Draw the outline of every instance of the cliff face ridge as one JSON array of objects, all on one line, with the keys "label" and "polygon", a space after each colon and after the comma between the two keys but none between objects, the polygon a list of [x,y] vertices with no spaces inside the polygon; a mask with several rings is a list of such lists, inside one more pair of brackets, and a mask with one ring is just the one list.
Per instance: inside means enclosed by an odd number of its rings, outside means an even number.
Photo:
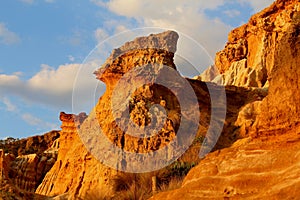
[{"label": "cliff face ridge", "polygon": [[[92,195],[96,198],[108,197],[118,199],[120,188],[116,180],[125,173],[121,171],[127,169],[146,170],[148,161],[142,157],[127,157],[128,154],[153,154],[160,149],[166,148],[162,161],[175,159],[184,148],[184,152],[175,162],[188,162],[199,163],[188,173],[179,189],[154,195],[152,199],[283,199],[292,199],[299,196],[300,129],[299,122],[299,64],[300,28],[299,0],[277,0],[274,4],[252,17],[247,24],[232,31],[229,35],[226,47],[216,55],[215,66],[210,68],[199,80],[183,78],[177,71],[173,60],[179,35],[174,30],[138,38],[114,50],[108,59],[95,73],[96,77],[106,84],[106,90],[89,115],[82,113],[75,115],[62,112],[59,117],[62,122],[59,138],[51,140],[52,146],[42,147],[40,152],[27,153],[14,147],[10,155],[0,151],[0,167],[3,180],[9,184],[37,194],[64,199],[85,199]],[[196,104],[189,103],[186,109],[194,111],[186,114],[181,113],[182,106],[181,101],[191,102],[192,97],[183,92],[174,92],[170,88],[179,88],[183,83],[188,83],[195,95]],[[184,119],[192,123],[183,127],[186,133],[194,131],[193,126],[197,124],[195,135],[191,139],[187,133],[178,138],[178,133]],[[154,119],[161,128],[154,133],[145,131]],[[155,82],[157,77],[162,76],[166,87]],[[185,149],[181,142],[190,140],[192,145]],[[138,126],[138,131],[131,126],[121,127],[131,122]],[[201,150],[205,152],[214,151],[199,159]],[[214,118],[212,112],[227,114],[223,118],[221,114]],[[32,138],[25,146],[35,146]],[[225,87],[209,82],[204,81],[213,81],[226,85]],[[111,144],[121,152],[109,149]],[[222,101],[222,91],[226,96],[226,102]],[[221,129],[221,137],[213,131]],[[128,132],[144,133],[142,135],[133,135]],[[212,125],[218,129],[209,129],[213,118]],[[221,75],[213,76],[218,69]],[[204,139],[205,143],[199,144],[199,139]],[[212,98],[216,98],[216,104],[212,104]],[[131,91],[131,86],[137,86]],[[10,191],[19,191],[14,188]]]},{"label": "cliff face ridge", "polygon": [[[271,74],[277,58],[276,52],[275,52],[284,37],[286,33],[290,31],[290,27],[298,23],[300,9],[297,1],[290,1],[279,0],[261,12],[256,14],[251,17],[248,23],[231,31],[228,36],[228,41],[224,49],[217,53],[215,59],[215,65],[202,75],[202,80],[207,81],[214,81],[226,85],[233,85],[245,87],[268,87],[269,82],[268,80]],[[220,74],[214,72],[217,68]]]},{"label": "cliff face ridge", "polygon": [[[262,91],[231,86],[225,88],[212,83],[206,83],[196,80],[183,78],[177,71],[173,59],[177,44],[178,34],[172,31],[168,31],[136,39],[113,51],[111,55],[99,70],[95,72],[97,78],[105,83],[107,87],[105,92],[89,115],[81,114],[79,116],[61,113],[62,128],[57,161],[37,189],[36,193],[48,196],[65,194],[69,198],[84,198],[92,191],[100,191],[112,196],[116,195],[117,189],[114,182],[115,178],[125,173],[116,170],[132,169],[139,170],[155,169],[155,166],[141,166],[140,163],[149,164],[145,157],[131,157],[125,154],[116,155],[113,149],[105,149],[106,145],[113,144],[115,148],[135,154],[151,154],[162,148],[167,149],[159,161],[173,160],[177,157],[182,161],[197,162],[199,158],[199,152],[203,145],[193,142],[194,137],[201,138],[206,137],[207,151],[210,151],[209,145],[214,145],[214,142],[218,142],[216,148],[228,147],[239,138],[243,136],[236,132],[235,124],[240,107],[247,104],[264,98],[266,94]],[[215,95],[218,103],[214,109],[218,112],[224,112],[228,115],[224,119],[215,117],[215,125],[220,127],[221,137],[218,141],[213,133],[207,134],[211,118],[211,93]],[[151,120],[155,120],[162,127],[149,137],[129,134],[131,126],[124,131],[121,124],[128,124],[130,120],[144,131],[151,124]],[[188,84],[195,97],[195,104],[187,104],[187,110],[192,110],[193,112],[181,115],[180,110],[182,106],[180,101],[191,102],[191,97],[181,90],[176,93],[169,88],[180,88],[182,84]],[[176,137],[183,120],[191,121],[192,125],[184,126],[184,133],[176,142],[171,143]],[[223,91],[227,98],[228,105],[225,109],[224,104],[219,102],[218,95]],[[165,86],[155,83],[156,78],[148,73],[163,77]],[[175,145],[190,140],[192,144],[188,150],[184,145]],[[193,113],[201,108],[201,115],[197,116]],[[187,133],[194,131],[195,135],[191,138]],[[222,132],[223,120],[227,122]],[[191,129],[193,123],[197,125],[195,129]],[[138,86],[133,90],[129,90],[133,86]],[[182,149],[188,151],[179,154]],[[165,121],[161,120],[165,114]],[[108,159],[112,163],[105,163]],[[99,137],[100,132],[103,136]]]},{"label": "cliff face ridge", "polygon": [[9,138],[1,141],[0,155],[0,192],[1,190],[0,197],[6,198],[33,199],[43,199],[44,197],[34,194],[34,192],[43,179],[46,174],[53,166],[57,158],[57,151],[59,146],[58,141],[59,135],[60,137],[59,131],[52,131],[43,135],[35,136],[20,140],[18,139]]},{"label": "cliff face ridge", "polygon": [[[218,199],[294,199],[299,197],[299,191],[300,183],[298,178],[300,174],[299,166],[300,138],[299,113],[299,103],[300,97],[298,89],[299,85],[299,58],[300,40],[299,29],[300,25],[299,16],[300,2],[295,0],[285,1],[278,0],[268,8],[253,16],[247,24],[231,32],[229,36],[229,41],[225,49],[218,53],[216,57],[216,65],[221,72],[222,79],[227,84],[239,85],[245,87],[263,87],[268,82],[264,90],[268,89],[268,95],[261,101],[256,101],[241,107],[238,119],[236,123],[240,133],[247,137],[237,141],[230,147],[209,154],[194,168],[187,175],[181,188],[173,191],[159,194],[152,199],[172,199],[176,198],[195,199],[203,198]],[[253,71],[253,80],[250,73],[243,70]],[[265,77],[258,80],[257,77]],[[264,76],[257,76],[259,74]]]}]

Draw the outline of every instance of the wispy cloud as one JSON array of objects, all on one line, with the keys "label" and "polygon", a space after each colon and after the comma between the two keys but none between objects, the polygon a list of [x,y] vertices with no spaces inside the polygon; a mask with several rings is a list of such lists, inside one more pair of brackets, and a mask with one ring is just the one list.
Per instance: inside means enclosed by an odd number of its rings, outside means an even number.
[{"label": "wispy cloud", "polygon": [[5,110],[9,112],[16,112],[17,110],[16,104],[15,106],[7,97],[2,97],[4,98],[0,98],[0,102],[1,100],[2,102],[5,106],[6,107]]},{"label": "wispy cloud", "polygon": [[227,10],[223,11],[224,14],[231,18],[237,17],[242,13],[240,11],[236,10],[232,9],[234,10]]},{"label": "wispy cloud", "polygon": [[274,0],[249,0],[251,1],[247,0],[236,0],[240,3],[246,3],[250,4],[250,5],[253,9],[254,12],[258,12],[270,5],[270,4],[274,2]]},{"label": "wispy cloud", "polygon": [[16,44],[16,43],[20,42],[20,40],[19,36],[15,33],[9,30],[4,23],[0,23],[0,43],[8,45],[12,44]]},{"label": "wispy cloud", "polygon": [[101,0],[90,0],[90,2],[94,3],[96,5],[101,7],[105,7],[106,5],[105,1]]},{"label": "wispy cloud", "polygon": [[75,61],[75,57],[71,55],[68,55],[68,58],[70,62],[74,62]]},{"label": "wispy cloud", "polygon": [[45,122],[39,118],[36,117],[31,114],[27,113],[23,114],[22,113],[21,117],[25,122],[32,126],[34,126],[40,128],[54,130],[52,129],[56,129],[59,127],[55,124],[49,123],[50,122]]},{"label": "wispy cloud", "polygon": [[18,106],[11,102],[11,100],[7,97],[1,97],[0,99],[0,103],[2,102],[5,106],[4,110],[15,114],[28,124],[36,127],[39,129],[47,130],[48,129],[52,129],[50,130],[57,129],[59,125],[51,123],[43,121],[43,120],[28,113],[22,113],[21,109],[18,108]]},{"label": "wispy cloud", "polygon": [[95,37],[95,38],[98,44],[99,43],[103,41],[103,40],[109,37],[109,34],[102,28],[97,28],[94,33]]},{"label": "wispy cloud", "polygon": [[74,29],[71,35],[64,36],[60,36],[59,39],[61,43],[70,45],[76,47],[83,45],[86,41],[88,37],[88,34],[86,30],[80,29]]}]

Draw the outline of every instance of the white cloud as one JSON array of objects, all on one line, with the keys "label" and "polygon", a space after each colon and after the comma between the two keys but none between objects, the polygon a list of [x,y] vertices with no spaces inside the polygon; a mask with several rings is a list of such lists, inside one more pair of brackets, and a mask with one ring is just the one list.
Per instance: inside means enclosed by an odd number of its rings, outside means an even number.
[{"label": "white cloud", "polygon": [[71,55],[68,55],[68,57],[69,61],[74,62],[75,61],[75,57]]},{"label": "white cloud", "polygon": [[255,13],[260,11],[269,6],[275,1],[273,0],[249,0],[251,1],[247,0],[237,0],[238,3],[246,4],[250,4],[250,5],[253,9],[253,10]]},{"label": "white cloud", "polygon": [[[126,1],[120,0],[111,0],[106,3],[106,7],[115,14],[135,19],[138,23],[138,27],[157,27],[167,29],[172,29],[181,32],[194,38],[208,50],[210,54],[214,55],[216,51],[223,47],[227,37],[227,34],[232,27],[229,26],[217,19],[212,19],[205,15],[205,9],[214,9],[224,4],[224,0],[199,1],[189,0],[185,1],[175,0],[171,3],[167,0],[146,0],[142,1],[138,0],[130,0]],[[116,32],[120,32],[121,24],[114,24]],[[108,24],[112,24],[110,19]]]},{"label": "white cloud", "polygon": [[267,7],[272,3],[275,1],[273,0],[250,0],[252,1],[248,1],[253,8],[254,10],[254,12],[258,12]]},{"label": "white cloud", "polygon": [[36,117],[28,113],[24,113],[26,114],[22,114],[21,117],[25,122],[32,126],[35,126],[39,128],[45,129],[49,129],[53,130],[54,129],[58,129],[58,126],[56,124],[48,123],[50,122],[45,122],[39,118]]},{"label": "white cloud", "polygon": [[29,79],[27,83],[30,88],[41,91],[45,91],[42,93],[62,94],[69,91],[72,88],[75,76],[80,65],[81,64],[72,64],[62,65],[57,68],[59,69],[54,69],[54,68],[48,65],[44,64],[41,65],[41,70],[30,79]]},{"label": "white cloud", "polygon": [[109,37],[109,35],[105,30],[101,28],[97,28],[94,33],[97,43],[99,43],[103,41],[105,41],[103,40]]},{"label": "white cloud", "polygon": [[[210,17],[204,12],[208,9],[213,10],[228,3],[239,4],[243,4],[247,3],[249,5],[256,11],[260,10],[269,5],[274,1],[272,0],[250,0],[252,1],[244,0],[233,0],[229,1],[221,0],[201,1],[189,0],[184,1],[180,0],[173,0],[170,4],[170,0],[130,0],[126,1],[122,0],[110,0],[106,2],[102,0],[90,0],[94,3],[99,6],[108,8],[112,12],[118,15],[127,17],[129,19],[135,19],[138,24],[137,27],[157,27],[176,30],[190,36],[205,47],[213,58],[218,50],[222,49],[227,39],[227,34],[233,28],[219,19]],[[114,32],[121,32],[116,29],[123,23],[110,19],[103,26],[104,31],[112,28],[108,26],[113,26],[116,31]],[[230,17],[236,17],[241,14],[239,10],[228,10],[223,12]]]},{"label": "white cloud", "polygon": [[199,12],[200,12],[206,9],[213,9],[223,4],[224,0],[197,1],[193,0],[188,0],[184,1],[178,0],[173,0],[171,4],[169,0],[146,0],[142,1],[138,0],[130,0],[126,1],[120,0],[110,0],[107,4],[109,9],[117,14],[129,17],[133,17],[135,18],[139,17],[146,18],[152,18],[161,19],[173,15],[180,13],[187,14],[187,9],[193,8]]},{"label": "white cloud", "polygon": [[[0,74],[0,96],[8,97],[9,95],[17,96],[25,100],[29,103],[32,102],[52,107],[58,109],[70,110],[72,106],[72,95],[74,90],[79,90],[77,102],[82,103],[89,101],[91,101],[91,93],[90,89],[94,92],[95,88],[99,82],[92,73],[101,65],[98,62],[94,64],[71,64],[61,65],[56,69],[45,64],[41,65],[41,70],[29,79],[27,80],[22,80],[21,77],[16,74],[10,75]],[[93,93],[92,95],[99,97],[101,95]],[[77,74],[79,69],[81,69],[81,74]],[[88,112],[90,110],[80,110]],[[76,87],[73,83],[77,83]],[[80,85],[78,82],[80,79]]]},{"label": "white cloud", "polygon": [[240,16],[241,12],[237,10],[227,10],[223,11],[224,14],[231,18],[237,17]]},{"label": "white cloud", "polygon": [[2,102],[6,107],[6,109],[5,107],[6,111],[11,112],[16,112],[17,110],[16,104],[15,106],[7,97],[2,97],[4,98],[0,98],[0,102],[1,100]]},{"label": "white cloud", "polygon": [[105,7],[106,5],[106,3],[102,0],[90,0],[90,2],[94,3],[96,5],[101,7]]},{"label": "white cloud", "polygon": [[115,29],[115,34],[120,33],[125,31],[129,31],[127,27],[123,25],[117,25]]},{"label": "white cloud", "polygon": [[0,23],[0,43],[8,45],[12,44],[16,44],[16,43],[20,42],[20,38],[19,37],[16,33],[12,32],[9,30],[7,28],[4,23]]}]

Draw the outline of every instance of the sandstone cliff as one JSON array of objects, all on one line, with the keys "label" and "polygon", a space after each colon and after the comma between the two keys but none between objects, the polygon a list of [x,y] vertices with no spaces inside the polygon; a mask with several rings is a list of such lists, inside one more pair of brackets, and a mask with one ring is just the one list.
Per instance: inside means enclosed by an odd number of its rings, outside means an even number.
[{"label": "sandstone cliff", "polygon": [[[245,86],[252,87],[261,87],[268,86],[268,81],[277,58],[276,49],[278,49],[282,39],[284,38],[286,33],[290,32],[291,27],[298,23],[299,19],[299,14],[300,8],[297,1],[278,0],[273,5],[261,12],[252,16],[248,23],[230,32],[226,46],[223,50],[217,53],[215,60],[215,65],[202,75],[202,80],[207,81],[213,81],[227,85]],[[216,68],[219,70],[220,74],[215,72]]]},{"label": "sandstone cliff", "polygon": [[[300,186],[299,177],[300,173],[299,169],[300,134],[299,119],[299,104],[300,96],[298,91],[299,81],[299,54],[300,44],[299,29],[300,25],[299,16],[299,10],[300,2],[295,0],[284,1],[278,0],[270,7],[257,14],[250,19],[249,23],[232,32],[229,39],[229,43],[223,51],[217,55],[216,64],[224,75],[232,70],[230,69],[237,61],[233,59],[243,59],[243,62],[251,63],[250,67],[256,62],[264,65],[266,78],[269,82],[268,96],[261,101],[248,104],[241,109],[236,125],[240,127],[240,132],[249,137],[237,141],[230,147],[211,153],[196,166],[186,177],[181,188],[177,190],[156,195],[153,199],[172,199],[176,198],[195,199],[297,199],[300,195],[299,190]],[[236,52],[244,54],[232,55],[226,54],[236,37],[242,41],[247,41],[248,48]],[[254,42],[258,48],[250,48],[249,39],[260,40],[262,35],[267,45],[262,46]],[[255,78],[254,84],[245,84],[249,86],[261,87],[263,82]],[[237,73],[230,79],[232,84],[241,84],[235,82]],[[255,28],[256,36],[249,32],[249,27]],[[238,71],[245,69],[239,67],[234,68]],[[257,51],[268,53],[266,54],[257,54]]]},{"label": "sandstone cliff", "polygon": [[[299,0],[278,0],[272,6],[253,16],[247,24],[231,32],[225,49],[216,55],[216,67],[212,67],[202,76],[202,80],[213,80],[228,86],[223,87],[213,83],[206,83],[199,80],[187,79],[180,76],[173,61],[179,34],[171,31],[138,38],[114,50],[102,67],[95,72],[97,78],[106,84],[106,90],[88,116],[84,113],[77,115],[61,113],[59,118],[62,122],[60,137],[51,148],[45,148],[40,153],[34,152],[29,155],[23,155],[22,150],[13,150],[14,156],[5,156],[0,151],[0,168],[3,175],[2,179],[8,181],[12,191],[18,191],[12,184],[29,191],[37,187],[36,193],[47,196],[54,196],[58,199],[84,199],[88,198],[99,199],[106,197],[120,200],[120,190],[131,190],[127,185],[120,186],[119,177],[127,174],[121,170],[145,172],[155,169],[156,165],[146,165],[150,162],[144,157],[129,157],[130,153],[154,155],[158,150],[163,149],[163,156],[158,162],[166,160],[175,161],[179,154],[178,162],[200,162],[185,178],[181,188],[174,191],[154,195],[153,199],[269,199],[293,199],[299,195],[299,148],[300,144],[299,105],[300,96],[298,89],[300,72],[297,66],[299,62]],[[185,91],[174,92],[184,83],[188,83],[194,93],[196,102],[192,101],[192,94]],[[154,129],[147,129],[154,120],[161,127],[152,134]],[[183,106],[182,102],[189,102],[186,108],[194,112],[181,113]],[[214,152],[209,154],[203,159],[198,158],[200,151],[202,156],[211,151],[214,146]],[[185,146],[183,142],[191,140],[192,146]],[[195,135],[188,135],[196,124]],[[215,77],[216,68],[221,72],[221,76]],[[191,121],[189,125],[182,126],[183,121]],[[124,126],[132,122],[140,128],[132,126]],[[142,135],[127,134],[130,132],[143,133]],[[180,135],[180,125],[185,133]],[[130,179],[136,179],[138,175],[134,174]],[[198,139],[204,139],[204,143],[199,143]],[[226,95],[226,100],[222,99],[222,95]]]},{"label": "sandstone cliff", "polygon": [[[62,129],[60,139],[60,145],[57,161],[37,189],[36,193],[49,196],[65,194],[69,198],[83,198],[91,192],[105,193],[109,196],[117,195],[117,189],[114,182],[115,178],[123,173],[115,170],[151,170],[155,169],[155,165],[140,165],[140,163],[149,164],[145,157],[131,157],[126,154],[120,154],[121,157],[116,156],[114,151],[106,148],[105,144],[113,144],[119,149],[137,154],[142,153],[151,153],[168,146],[161,160],[168,159],[172,161],[178,156],[181,161],[198,162],[200,149],[204,153],[210,151],[217,141],[218,136],[215,132],[223,132],[215,148],[227,147],[242,136],[236,130],[235,122],[238,117],[240,107],[255,101],[260,101],[267,95],[264,91],[257,89],[238,88],[234,86],[222,87],[212,83],[205,83],[197,80],[185,79],[179,75],[173,62],[178,36],[176,32],[168,31],[163,33],[136,39],[113,51],[111,55],[101,68],[95,72],[97,78],[105,82],[107,87],[106,91],[90,114],[86,117],[83,113],[78,116],[61,113]],[[151,122],[154,113],[158,117],[154,120],[160,121],[161,114],[159,106],[155,112],[149,108],[154,105],[158,105],[165,109],[166,115],[165,123],[161,123],[161,129],[149,137],[141,137],[128,134],[130,127],[125,130],[121,128],[122,124],[127,124],[131,120],[144,130]],[[180,88],[185,80],[195,95],[195,102],[187,105],[187,110],[195,111],[201,109],[200,117],[190,113],[181,115],[179,108],[185,106],[178,101],[182,98],[184,102],[190,102],[191,95],[180,92],[174,93],[170,88],[175,87]],[[178,133],[179,128],[184,120],[193,122],[183,127],[184,133],[195,132],[194,137],[190,138],[191,142],[197,137],[206,137],[206,147],[196,142],[189,149],[180,142],[188,141],[189,134],[182,134],[176,142],[169,145]],[[145,74],[139,69],[153,70],[156,75],[164,80],[162,85],[155,83],[153,77]],[[128,76],[124,84],[120,84],[124,76]],[[222,91],[227,96],[227,100],[222,99]],[[187,150],[182,156],[178,155],[182,150]],[[140,86],[131,91],[130,86]],[[193,124],[197,124],[196,129],[192,130]],[[211,101],[215,98],[216,103],[212,105]],[[212,113],[220,113],[216,115],[212,118]],[[212,119],[212,128],[208,128]],[[147,68],[150,64],[154,68]],[[116,163],[109,163],[110,159]],[[115,100],[118,103],[112,106]],[[149,82],[144,82],[147,77]],[[99,137],[99,133],[105,136]],[[226,122],[223,129],[224,120]],[[164,87],[164,84],[170,87]]]},{"label": "sandstone cliff", "polygon": [[[113,51],[111,55],[99,70],[96,72],[97,78],[105,82],[107,87],[105,94],[100,98],[98,103],[86,119],[81,120],[81,124],[76,120],[79,116],[61,114],[62,126],[60,141],[60,147],[57,161],[36,191],[37,193],[47,195],[56,195],[65,193],[69,193],[69,198],[80,197],[84,197],[90,191],[95,191],[104,192],[108,195],[115,192],[113,180],[120,172],[112,168],[108,168],[89,153],[94,151],[92,148],[87,150],[81,140],[86,143],[94,143],[93,147],[97,148],[99,141],[95,140],[97,134],[100,126],[103,131],[110,142],[118,146],[118,148],[133,152],[146,152],[156,150],[173,139],[175,135],[175,130],[178,123],[178,102],[167,90],[161,87],[150,84],[137,89],[130,101],[131,105],[130,109],[130,117],[134,122],[140,126],[146,126],[150,120],[148,104],[158,104],[172,111],[162,128],[158,135],[146,140],[126,135],[125,132],[119,129],[115,121],[110,104],[113,90],[118,81],[127,72],[137,66],[142,66],[148,64],[161,64],[175,69],[173,58],[178,37],[177,33],[169,31],[164,33],[138,38]],[[111,152],[98,149],[98,152],[109,158],[114,158],[110,154]],[[127,91],[125,87],[121,88],[121,92]],[[100,138],[101,141],[106,138]]]},{"label": "sandstone cliff", "polygon": [[0,149],[4,149],[5,153],[10,153],[14,155],[14,156],[31,154],[35,153],[36,154],[40,154],[52,146],[54,142],[58,139],[60,135],[59,132],[54,130],[49,132],[42,135],[34,136],[22,139],[18,139],[10,138],[6,140],[2,140],[0,143]]},{"label": "sandstone cliff", "polygon": [[191,170],[185,178],[181,188],[176,190],[159,194],[150,199],[165,199],[169,200],[174,199],[297,199],[300,195],[299,189],[300,185],[299,174],[300,176],[299,160],[299,146],[300,142],[299,131],[294,129],[292,132],[286,132],[290,136],[271,137],[253,140],[249,138],[244,139],[239,141],[231,147],[211,153],[195,167]]},{"label": "sandstone cliff", "polygon": [[44,199],[45,197],[39,195],[35,195],[34,192],[43,179],[45,175],[52,167],[56,160],[57,154],[57,139],[59,136],[59,131],[52,131],[40,136],[35,136],[20,140],[15,140],[11,139],[2,141],[1,145],[4,150],[0,150],[0,187],[0,197],[4,199]]},{"label": "sandstone cliff", "polygon": [[107,192],[112,185],[106,187],[110,181],[106,178],[117,172],[115,172],[102,164],[97,160],[87,151],[78,134],[78,124],[82,123],[87,117],[84,113],[79,114],[78,116],[70,114],[60,113],[60,119],[62,122],[62,128],[60,140],[60,147],[58,153],[58,157],[56,162],[52,168],[47,174],[42,182],[37,189],[36,193],[48,196],[54,196],[66,194],[66,198],[72,199],[76,197],[83,197],[90,191],[94,191],[92,192],[103,190]]}]

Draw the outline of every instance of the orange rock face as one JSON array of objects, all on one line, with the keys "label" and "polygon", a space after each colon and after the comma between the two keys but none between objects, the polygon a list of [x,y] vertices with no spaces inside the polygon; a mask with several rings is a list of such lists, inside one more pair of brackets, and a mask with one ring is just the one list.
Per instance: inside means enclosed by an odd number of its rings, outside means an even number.
[{"label": "orange rock face", "polygon": [[[299,106],[300,95],[298,90],[299,82],[299,59],[300,41],[299,32],[300,22],[298,18],[300,5],[299,1],[276,1],[271,7],[252,17],[249,23],[232,32],[229,39],[230,44],[238,38],[245,38],[248,42],[247,56],[242,58],[253,64],[264,59],[269,85],[268,95],[261,101],[253,102],[243,107],[239,114],[238,119],[235,123],[242,135],[250,137],[237,141],[230,147],[208,154],[186,177],[181,188],[177,190],[156,195],[153,199],[173,199],[177,198],[192,199],[296,199],[300,196],[299,190],[300,184],[299,178],[300,173],[299,166],[300,145]],[[268,45],[264,46],[261,50],[270,54],[258,58],[254,56],[260,48],[250,48],[249,37],[254,44],[260,38],[252,36],[253,32],[248,33],[249,27],[256,31],[256,35],[268,33],[264,38]],[[224,74],[229,71],[232,63],[236,62],[226,55],[229,51],[227,47],[217,55],[217,65]],[[223,52],[225,57],[220,57]]]},{"label": "orange rock face", "polygon": [[6,199],[6,198],[29,199],[44,199],[43,197],[38,195],[34,195],[34,191],[41,182],[45,175],[52,167],[56,160],[57,156],[57,149],[54,145],[56,140],[59,136],[59,131],[53,131],[41,136],[35,136],[20,140],[9,141],[8,143],[4,142],[1,144],[5,149],[6,153],[2,150],[0,150],[0,171],[1,175],[0,188],[0,197]]},{"label": "orange rock face", "polygon": [[[112,110],[111,101],[115,86],[124,74],[136,67],[154,63],[163,65],[175,69],[173,58],[178,37],[177,33],[169,31],[164,33],[138,38],[113,51],[111,55],[102,67],[95,73],[97,78],[105,82],[107,87],[105,94],[100,98],[98,103],[88,117],[80,120],[80,116],[61,114],[62,128],[60,140],[60,147],[57,161],[36,191],[38,194],[49,195],[56,195],[67,193],[70,198],[83,197],[91,191],[103,191],[108,194],[115,191],[113,179],[119,172],[115,170],[119,168],[109,168],[100,162],[87,150],[85,145],[80,141],[83,140],[85,144],[92,143],[95,148],[99,147],[97,136],[93,137],[101,128],[110,142],[120,148],[134,153],[154,151],[167,144],[175,137],[175,131],[180,119],[178,115],[178,102],[167,89],[151,84],[143,85],[135,90],[130,98],[130,107],[129,118],[140,127],[146,127],[150,122],[149,109],[149,105],[157,104],[169,110],[168,117],[157,135],[149,138],[143,139],[131,136],[118,128]],[[121,84],[118,96],[127,98],[125,92],[127,88]],[[109,151],[99,150],[100,153],[110,158],[114,158]]]},{"label": "orange rock face", "polygon": [[246,139],[239,141],[231,147],[210,154],[194,168],[189,173],[185,178],[181,188],[174,191],[162,193],[155,196],[150,199],[165,199],[169,200],[174,199],[283,199],[297,199],[300,194],[299,188],[300,184],[299,176],[300,172],[298,164],[300,160],[299,155],[299,150],[300,139],[299,134],[295,134],[296,129],[286,134],[290,136],[271,137],[264,139],[255,139],[257,140]]},{"label": "orange rock face", "polygon": [[215,66],[219,69],[220,75],[217,74],[212,78],[206,76],[205,80],[210,81],[214,79],[214,81],[227,85],[245,86],[252,87],[262,87],[266,84],[274,66],[277,55],[275,51],[283,38],[284,38],[286,33],[290,31],[290,27],[298,23],[300,9],[298,5],[299,2],[292,0],[278,0],[273,5],[261,12],[252,16],[248,24],[246,24],[230,32],[225,49],[217,53],[215,60]]},{"label": "orange rock face", "polygon": [[[140,127],[146,127],[150,122],[150,118],[149,109],[151,105],[160,104],[164,101],[168,103],[164,107],[170,111],[172,110],[172,116],[179,115],[179,105],[176,98],[167,90],[154,84],[143,85],[144,78],[148,75],[138,74],[144,71],[134,71],[135,68],[156,64],[176,69],[173,59],[177,44],[178,34],[170,31],[159,34],[138,38],[131,42],[127,42],[124,46],[114,50],[111,55],[101,68],[95,72],[96,76],[106,84],[107,88],[105,93],[101,98],[96,106],[96,113],[99,124],[106,136],[119,147],[127,151],[138,152],[144,152],[156,150],[166,144],[166,140],[170,141],[175,137],[175,133],[174,129],[177,122],[168,121],[157,135],[148,139],[143,139],[132,137],[120,129],[115,121],[115,115],[114,117],[111,103],[113,94],[117,84],[118,93],[118,97],[114,96],[116,101],[121,102],[130,99],[130,108],[129,112],[131,120]],[[126,84],[118,84],[121,78],[127,72],[132,72],[131,77],[127,77]],[[143,86],[136,88],[135,92],[129,96],[130,87],[136,85]],[[154,72],[159,76],[160,72]],[[125,109],[121,115],[125,115]],[[123,124],[128,122],[119,122]],[[128,109],[128,106],[123,107]]]},{"label": "orange rock face", "polygon": [[[113,51],[111,55],[99,70],[95,72],[97,78],[106,84],[106,91],[88,116],[84,113],[77,115],[61,113],[62,129],[59,139],[52,143],[52,147],[43,150],[42,156],[33,154],[10,158],[0,153],[0,166],[2,179],[13,175],[14,184],[29,191],[37,187],[35,192],[41,195],[72,199],[84,198],[96,193],[100,199],[102,194],[117,198],[115,178],[127,170],[148,171],[148,160],[144,157],[129,157],[130,153],[154,155],[159,149],[166,149],[159,161],[176,160],[178,153],[184,149],[184,154],[179,156],[181,160],[201,161],[185,178],[181,188],[176,190],[155,195],[154,199],[292,199],[299,196],[300,180],[299,182],[300,142],[299,105],[300,95],[298,90],[300,71],[298,66],[300,39],[299,0],[278,0],[269,8],[253,16],[247,24],[231,32],[225,49],[217,54],[215,64],[222,74],[216,78],[227,87],[211,83],[207,83],[197,80],[181,78],[178,74],[173,59],[179,34],[171,31],[138,38]],[[205,145],[193,144],[188,148],[181,144],[190,139],[205,136]],[[171,88],[179,88],[184,82],[188,84],[194,93],[187,94],[183,91],[175,92]],[[154,130],[146,131],[154,120],[160,128],[151,135]],[[211,80],[216,69],[212,67],[205,75]],[[163,77],[164,82],[169,88],[155,82],[159,76]],[[206,153],[211,151],[214,146],[213,152],[200,159],[199,152]],[[195,135],[188,135],[195,124],[197,125]],[[185,110],[182,102],[192,102],[195,94],[195,103],[188,103]],[[192,122],[182,127],[183,120]],[[187,134],[180,135],[180,126]],[[57,159],[47,155],[55,155],[58,149]],[[139,129],[126,125],[135,124]],[[222,96],[222,92],[226,97],[225,102]],[[182,114],[182,110],[191,111]],[[130,131],[138,135],[128,134]]]},{"label": "orange rock face", "polygon": [[[90,114],[86,117],[83,113],[78,116],[61,113],[62,129],[59,141],[59,149],[58,158],[52,169],[48,173],[36,191],[36,193],[48,196],[66,194],[71,198],[84,197],[92,191],[99,191],[114,195],[116,191],[113,181],[116,176],[121,173],[115,169],[123,170],[133,166],[137,170],[144,170],[150,166],[140,165],[149,163],[144,158],[132,157],[126,158],[126,154],[117,157],[112,150],[99,147],[100,141],[107,139],[107,144],[114,144],[117,148],[127,152],[136,153],[151,153],[167,146],[167,150],[161,160],[173,159],[177,152],[182,151],[183,145],[177,145],[168,146],[178,135],[178,130],[183,120],[190,121],[197,125],[195,130],[190,130],[192,126],[184,126],[183,130],[188,133],[194,131],[197,136],[206,136],[207,149],[203,148],[203,152],[210,151],[219,136],[214,133],[216,126],[222,131],[223,122],[226,121],[224,130],[217,144],[217,148],[230,146],[234,141],[241,137],[235,130],[236,128],[234,124],[238,116],[239,108],[244,105],[264,98],[265,94],[258,90],[252,90],[230,86],[224,88],[212,83],[205,83],[197,80],[185,79],[179,76],[173,61],[174,52],[176,49],[177,33],[169,31],[163,33],[140,38],[126,44],[118,49],[114,50],[111,56],[100,69],[95,72],[97,78],[105,82],[107,87],[106,91]],[[153,136],[140,138],[127,133],[131,129],[123,130],[116,120],[127,123],[131,121],[143,129],[152,122],[153,118],[150,107],[157,104],[165,110],[166,118],[160,129]],[[138,71],[144,66],[148,70],[147,65],[155,66],[150,70],[156,70],[156,76],[163,75],[163,83],[178,87],[185,81],[189,85],[195,96],[195,104],[188,104],[188,110],[194,111],[181,116],[180,110],[182,106],[179,96],[186,102],[190,102],[191,96],[173,92],[167,87],[153,83],[153,77],[145,75],[143,71]],[[182,155],[190,160],[198,161],[201,145],[195,145],[191,147],[196,154],[188,151]],[[212,116],[211,112],[224,113],[224,120],[220,115],[215,116],[210,130],[211,134],[206,135]],[[106,159],[115,161],[115,166],[105,160],[97,159],[97,152]],[[221,97],[222,89],[227,98],[227,108],[225,108]],[[161,114],[158,106],[154,120],[160,121]],[[188,134],[183,134],[177,143],[188,140]],[[193,112],[201,109],[201,116],[194,117]],[[129,72],[129,76],[124,84],[120,82]],[[128,89],[133,85],[141,85],[132,91]],[[211,102],[213,98],[217,99],[212,110]],[[143,84],[146,78],[150,78],[150,83]],[[100,128],[104,137],[98,137]],[[117,100],[116,109],[112,104]],[[167,70],[167,74],[162,70]]]}]

